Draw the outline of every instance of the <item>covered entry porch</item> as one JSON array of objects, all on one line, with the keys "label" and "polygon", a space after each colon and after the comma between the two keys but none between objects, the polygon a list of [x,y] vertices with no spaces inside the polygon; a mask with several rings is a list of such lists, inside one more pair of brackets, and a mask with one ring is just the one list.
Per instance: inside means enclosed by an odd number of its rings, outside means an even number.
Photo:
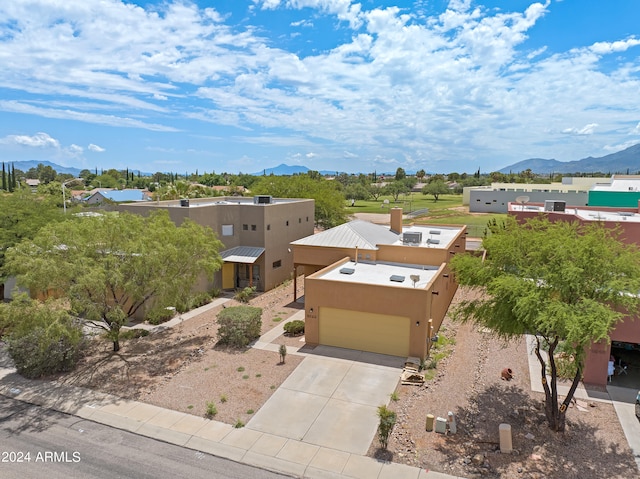
[{"label": "covered entry porch", "polygon": [[224,251],[220,253],[223,260],[222,275],[222,289],[226,290],[235,289],[239,289],[255,286],[258,291],[264,291],[264,284],[261,274],[261,260],[263,259],[265,248],[260,247],[242,246],[238,246]]}]

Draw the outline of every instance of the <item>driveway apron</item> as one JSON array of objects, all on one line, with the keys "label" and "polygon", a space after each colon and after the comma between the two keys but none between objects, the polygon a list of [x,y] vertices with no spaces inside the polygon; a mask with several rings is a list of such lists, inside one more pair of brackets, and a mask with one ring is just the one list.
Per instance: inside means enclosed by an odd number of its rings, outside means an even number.
[{"label": "driveway apron", "polygon": [[[376,433],[378,424],[377,406],[388,404],[391,393],[395,391],[400,378],[402,358],[393,358],[398,367],[393,367],[328,357],[307,356],[246,425],[250,429],[359,455],[365,455]],[[387,356],[385,363],[389,363]]]}]

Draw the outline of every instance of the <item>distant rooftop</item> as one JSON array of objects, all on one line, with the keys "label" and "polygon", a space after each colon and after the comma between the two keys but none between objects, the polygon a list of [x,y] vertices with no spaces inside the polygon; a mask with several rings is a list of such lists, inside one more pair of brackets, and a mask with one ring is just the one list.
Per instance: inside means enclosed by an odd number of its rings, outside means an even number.
[{"label": "distant rooftop", "polygon": [[414,288],[414,283],[410,276],[417,275],[417,280],[415,284],[415,288],[423,288],[430,282],[440,268],[436,266],[424,266],[382,262],[374,263],[360,261],[356,262],[350,261],[331,268],[327,268],[320,273],[315,277],[327,280],[354,283],[359,283],[377,285],[394,286],[404,288]]},{"label": "distant rooftop", "polygon": [[[300,245],[345,248],[360,248],[374,250],[380,245],[410,245],[416,247],[447,248],[453,240],[460,232],[463,227],[423,226],[409,226],[403,227],[403,232],[399,234],[390,230],[389,226],[380,225],[361,220],[355,220],[293,242],[292,245]],[[410,243],[406,243],[408,239],[412,239]]]},{"label": "distant rooftop", "polygon": [[153,204],[164,207],[178,207],[176,208],[187,207],[193,208],[196,207],[201,207],[217,205],[251,205],[262,206],[270,204],[277,204],[290,203],[311,200],[298,198],[275,198],[269,197],[269,202],[264,202],[256,203],[255,197],[229,196],[219,196],[221,197],[202,198],[182,200],[172,200],[156,201],[151,204]]},{"label": "distant rooftop", "polygon": [[[560,211],[554,211],[555,214],[562,214],[575,216],[584,221],[601,221],[620,222],[624,221],[631,222],[640,222],[640,214],[626,211],[620,211],[590,210],[582,208],[567,206],[564,212]],[[545,212],[544,206],[534,205],[523,205],[514,203],[510,203],[510,211],[538,212],[543,213]]]}]

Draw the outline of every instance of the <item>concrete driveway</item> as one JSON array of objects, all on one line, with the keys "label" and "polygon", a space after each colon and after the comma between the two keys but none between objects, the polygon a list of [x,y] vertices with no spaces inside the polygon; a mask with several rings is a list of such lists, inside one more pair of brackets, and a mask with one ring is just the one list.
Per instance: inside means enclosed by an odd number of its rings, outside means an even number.
[{"label": "concrete driveway", "polygon": [[[365,455],[376,433],[378,424],[377,407],[389,403],[390,395],[397,387],[404,359],[363,352],[358,352],[357,360],[314,355],[306,357],[249,422],[245,427],[258,431],[359,455]],[[322,347],[326,354],[330,354],[330,349],[335,349],[339,357],[341,349]]]}]

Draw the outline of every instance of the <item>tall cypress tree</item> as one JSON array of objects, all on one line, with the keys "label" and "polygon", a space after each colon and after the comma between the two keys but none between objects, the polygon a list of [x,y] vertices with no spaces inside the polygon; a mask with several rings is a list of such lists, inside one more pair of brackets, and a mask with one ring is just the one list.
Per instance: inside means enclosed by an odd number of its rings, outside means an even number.
[{"label": "tall cypress tree", "polygon": [[7,189],[7,184],[5,167],[5,163],[3,161],[2,166],[2,190],[6,191]]},{"label": "tall cypress tree", "polygon": [[[15,172],[13,169],[13,176],[12,173],[12,168],[9,169],[8,188],[9,192],[13,192],[14,190],[14,181],[13,177],[15,176]],[[13,168],[13,163],[12,166]]]}]

